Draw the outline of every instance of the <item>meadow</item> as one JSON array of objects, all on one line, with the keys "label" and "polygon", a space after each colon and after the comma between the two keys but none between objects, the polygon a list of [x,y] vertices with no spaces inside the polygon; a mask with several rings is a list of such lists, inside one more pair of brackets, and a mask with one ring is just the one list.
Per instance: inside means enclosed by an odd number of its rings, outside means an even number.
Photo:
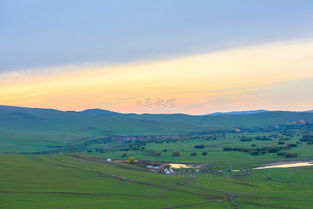
[{"label": "meadow", "polygon": [[[131,156],[141,160],[160,161],[207,164],[210,166],[217,166],[237,169],[240,168],[252,168],[264,163],[279,161],[302,160],[309,160],[313,158],[312,149],[312,145],[300,141],[302,136],[302,130],[294,130],[292,136],[286,137],[284,131],[256,132],[217,134],[202,136],[195,136],[187,140],[164,140],[163,142],[157,141],[150,141],[144,144],[139,145],[139,148],[131,144],[118,142],[115,141],[102,144],[95,144],[86,149],[84,153],[92,154],[106,158],[119,159],[127,159]],[[230,151],[224,151],[224,147],[241,148],[252,148],[275,147],[285,147],[289,144],[297,144],[296,147],[289,148],[285,151],[298,154],[296,158],[287,158],[276,153],[267,153],[256,155],[252,155],[246,152]],[[254,138],[260,136],[265,136],[270,138],[272,140],[257,140]],[[180,156],[172,156],[174,152],[179,152]],[[247,138],[252,141],[241,141]],[[198,144],[203,146],[200,148],[196,148]],[[274,135],[277,137],[270,137]],[[285,144],[278,144],[282,142]]]},{"label": "meadow", "polygon": [[1,169],[0,188],[0,207],[7,209],[19,209],[23,208],[32,209],[53,209],[82,208],[91,209],[134,208],[138,209],[155,208],[252,208],[260,209],[265,208],[281,208],[285,209],[298,208],[312,208],[313,184],[311,174],[313,170],[312,167],[292,169],[275,169],[261,170],[251,173],[228,173],[220,176],[207,174],[175,175],[165,175],[153,173],[139,167],[123,163],[107,162],[101,158],[96,158],[90,155],[74,154],[28,155],[0,154]]},{"label": "meadow", "polygon": [[[164,115],[106,113],[94,114],[94,110],[86,112],[66,112],[53,110],[11,107],[4,106],[0,112],[0,209],[144,209],[205,208],[220,209],[238,208],[251,209],[279,208],[286,209],[312,209],[313,181],[312,173],[313,167],[285,168],[276,168],[260,170],[252,169],[266,164],[289,161],[313,161],[312,151],[313,139],[312,113],[280,112],[269,112],[247,115],[193,116],[180,114]],[[168,162],[188,163],[201,169],[199,173],[194,169],[181,169],[170,175],[159,173],[146,169],[146,165],[167,164]],[[128,163],[129,157],[134,157],[135,164]]]}]

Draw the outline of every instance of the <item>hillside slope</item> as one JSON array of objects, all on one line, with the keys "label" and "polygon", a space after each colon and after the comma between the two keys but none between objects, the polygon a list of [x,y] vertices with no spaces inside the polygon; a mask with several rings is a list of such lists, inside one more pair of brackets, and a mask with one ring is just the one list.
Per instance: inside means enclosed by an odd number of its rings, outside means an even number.
[{"label": "hillside slope", "polygon": [[125,116],[121,114],[94,114],[78,112],[67,112],[47,109],[25,108],[20,107],[0,106],[0,130],[11,131],[43,131],[81,133],[97,134],[114,135],[155,135],[178,134],[185,134],[191,131],[202,129],[193,125],[185,124],[178,121],[176,122],[157,121],[141,118],[133,118]]},{"label": "hillside slope", "polygon": [[263,128],[292,122],[296,122],[298,123],[301,119],[311,124],[313,120],[313,114],[308,112],[299,112],[277,111],[271,111],[267,112],[263,112],[252,114],[244,114],[214,115],[196,116],[181,114],[147,114],[132,116],[128,116],[132,118],[151,120],[166,122],[179,122],[202,127],[210,127],[216,129],[247,128]]},{"label": "hillside slope", "polygon": [[192,132],[202,131],[229,130],[236,128],[247,128],[247,129],[271,127],[278,125],[290,123],[294,122],[298,123],[301,121],[307,123],[312,123],[313,119],[313,113],[309,112],[298,112],[276,111],[261,112],[252,114],[236,114],[208,115],[198,116],[182,114],[124,114],[108,111],[96,109],[79,112],[69,111],[61,111],[50,109],[27,108],[6,106],[0,106],[0,130],[11,131],[46,131],[94,134],[115,135],[177,135],[188,134]]}]

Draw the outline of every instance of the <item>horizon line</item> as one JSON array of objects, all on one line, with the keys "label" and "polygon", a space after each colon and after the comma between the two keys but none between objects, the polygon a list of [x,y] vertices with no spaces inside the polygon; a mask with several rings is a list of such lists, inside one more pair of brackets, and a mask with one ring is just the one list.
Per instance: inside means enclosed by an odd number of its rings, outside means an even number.
[{"label": "horizon line", "polygon": [[275,109],[271,110],[267,109],[258,109],[240,110],[220,111],[212,112],[201,114],[189,114],[181,112],[169,113],[153,113],[145,112],[141,113],[131,112],[124,112],[114,111],[106,109],[98,108],[89,108],[77,111],[78,110],[63,110],[55,108],[51,108],[31,107],[20,106],[10,105],[1,105],[0,103],[0,107],[8,107],[21,108],[32,109],[51,110],[63,112],[74,112],[78,113],[83,112],[87,110],[99,110],[111,112],[121,114],[133,114],[142,115],[146,114],[155,115],[173,115],[178,114],[196,116],[202,116],[214,114],[219,114],[217,113],[223,114],[232,113],[247,112],[259,111],[268,112],[309,112],[313,111],[313,109],[305,110],[280,110]]}]

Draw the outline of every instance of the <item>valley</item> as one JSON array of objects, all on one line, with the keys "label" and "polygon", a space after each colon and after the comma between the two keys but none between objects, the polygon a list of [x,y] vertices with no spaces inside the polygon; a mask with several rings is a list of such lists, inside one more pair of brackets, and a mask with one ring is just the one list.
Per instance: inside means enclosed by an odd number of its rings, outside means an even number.
[{"label": "valley", "polygon": [[[311,208],[313,187],[311,174],[313,167],[280,168],[254,169],[263,166],[295,162],[309,162],[313,160],[312,147],[313,136],[312,113],[272,113],[264,112],[242,115],[186,116],[193,119],[187,124],[186,120],[169,114],[166,119],[150,115],[148,119],[140,115],[128,116],[107,113],[96,116],[84,113],[62,112],[47,110],[12,108],[3,110],[0,109],[2,129],[0,133],[0,194],[1,208],[10,209],[27,208],[31,209],[104,208],[122,208],[126,205],[130,208],[165,208],[282,208],[286,209],[299,208]],[[225,128],[210,125],[211,117],[225,124]],[[11,120],[21,120],[20,126],[15,130],[9,128]],[[168,130],[162,134],[155,129],[155,123],[159,127],[165,126]],[[242,117],[249,121],[254,118],[259,123],[247,126]],[[98,119],[97,130],[88,127],[94,119]],[[38,118],[49,121],[49,127],[37,122]],[[112,123],[109,128],[118,132],[105,133],[107,123]],[[126,120],[136,120],[129,127],[123,124]],[[240,116],[242,123],[234,123]],[[207,121],[205,125],[199,122],[199,116],[201,121]],[[32,124],[27,130],[22,127]],[[50,122],[54,116],[57,122]],[[168,123],[176,124],[169,128]],[[141,124],[138,130],[136,123]],[[183,129],[186,125],[191,129]],[[274,124],[270,121],[280,122]],[[68,127],[63,128],[61,124]]]}]

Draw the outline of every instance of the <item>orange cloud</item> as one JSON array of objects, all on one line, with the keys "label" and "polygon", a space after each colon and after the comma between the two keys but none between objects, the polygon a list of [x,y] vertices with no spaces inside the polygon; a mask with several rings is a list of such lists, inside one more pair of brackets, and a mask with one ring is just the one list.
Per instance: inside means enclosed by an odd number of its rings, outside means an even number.
[{"label": "orange cloud", "polygon": [[[257,106],[259,102],[257,97],[251,102],[251,95],[266,86],[284,81],[291,82],[296,79],[313,77],[313,62],[312,58],[313,50],[313,40],[308,40],[297,42],[286,42],[241,48],[218,52],[181,57],[173,59],[112,66],[90,65],[71,67],[69,71],[67,67],[58,67],[51,69],[45,69],[43,74],[41,70],[31,70],[24,73],[16,73],[12,75],[0,75],[0,104],[66,109],[78,110],[86,108],[100,107],[112,110],[126,112],[136,112],[150,111],[202,113],[227,109],[233,106],[228,103],[233,102],[239,107],[244,107],[249,99],[250,106]],[[177,109],[143,109],[137,104],[139,99],[149,98],[175,98],[177,103]],[[233,95],[236,99],[231,101],[226,99]],[[265,97],[271,97],[269,92]]]}]

